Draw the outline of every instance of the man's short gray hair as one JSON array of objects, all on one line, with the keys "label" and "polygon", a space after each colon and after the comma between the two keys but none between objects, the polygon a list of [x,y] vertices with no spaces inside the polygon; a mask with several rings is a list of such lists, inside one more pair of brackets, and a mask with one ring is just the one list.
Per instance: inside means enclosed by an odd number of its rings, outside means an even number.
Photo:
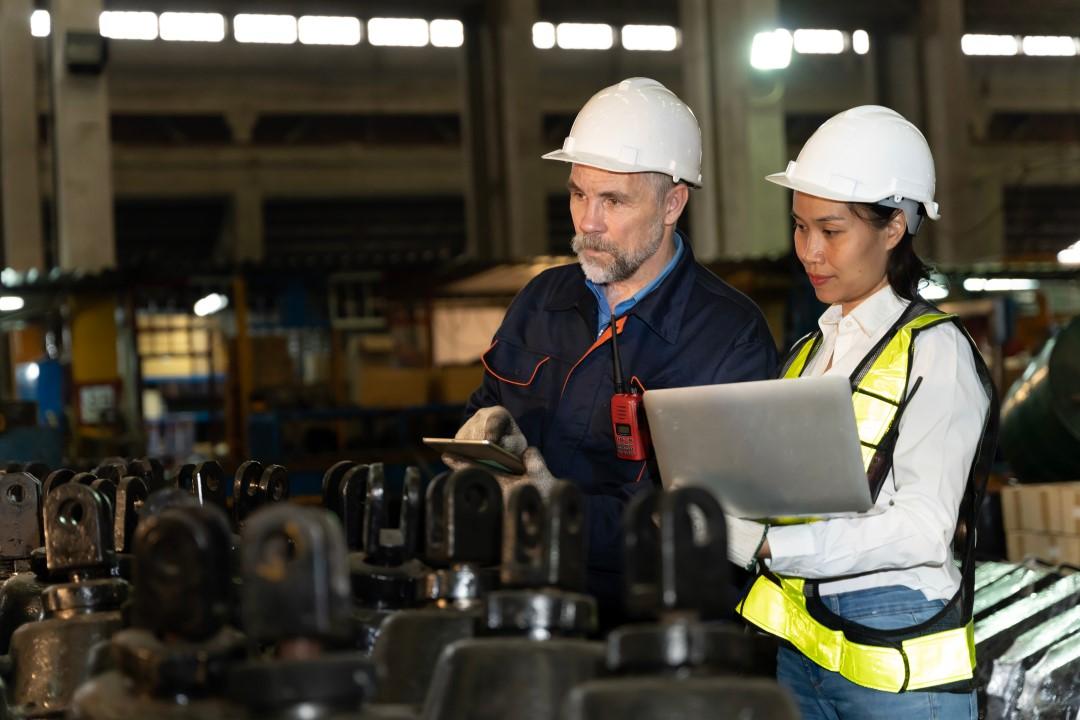
[{"label": "man's short gray hair", "polygon": [[664,173],[656,172],[646,172],[642,174],[654,191],[658,203],[662,203],[666,197],[668,192],[678,184],[673,181],[671,176]]}]

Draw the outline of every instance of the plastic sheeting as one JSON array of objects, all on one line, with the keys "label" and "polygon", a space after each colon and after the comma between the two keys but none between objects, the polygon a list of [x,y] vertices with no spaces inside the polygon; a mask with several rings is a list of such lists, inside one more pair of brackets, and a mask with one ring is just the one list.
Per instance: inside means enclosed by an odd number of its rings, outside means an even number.
[{"label": "plastic sheeting", "polygon": [[1059,614],[1076,606],[1080,601],[1080,572],[1060,579],[1046,589],[1014,602],[1003,609],[975,623],[975,638],[978,661],[977,679],[980,686],[985,686],[989,678],[993,662],[1006,652],[1019,636]]},{"label": "plastic sheeting", "polygon": [[989,561],[979,564],[975,571],[974,588],[977,593],[989,585],[1004,577],[1021,569],[1021,566],[1014,563],[1004,562]]},{"label": "plastic sheeting", "polygon": [[1076,720],[1080,715],[1080,636],[1075,635],[1051,647],[1039,662],[1029,669],[1025,676],[1023,689],[1017,704],[1017,718],[1047,720]]},{"label": "plastic sheeting", "polygon": [[1017,705],[1028,669],[1040,661],[1054,645],[1080,632],[1080,604],[1022,634],[994,664],[987,690],[987,720],[999,720],[1020,718]]},{"label": "plastic sheeting", "polygon": [[1032,568],[1024,567],[1015,572],[1010,573],[976,592],[973,609],[974,617],[979,620],[1000,610],[1012,602],[1019,601],[1022,597],[1013,597],[1022,593],[1026,594],[1040,590],[1056,581],[1060,576],[1051,574],[1048,568],[1036,567]]}]

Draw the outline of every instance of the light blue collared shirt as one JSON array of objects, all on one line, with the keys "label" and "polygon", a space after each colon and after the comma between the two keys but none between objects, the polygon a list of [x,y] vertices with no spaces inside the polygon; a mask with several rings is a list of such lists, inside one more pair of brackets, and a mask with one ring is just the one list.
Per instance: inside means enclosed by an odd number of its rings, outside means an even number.
[{"label": "light blue collared shirt", "polygon": [[[616,317],[622,317],[635,305],[657,287],[671,272],[680,259],[684,250],[680,232],[676,231],[674,235],[675,252],[672,258],[659,274],[645,286],[632,296],[616,305],[615,310]],[[596,296],[598,303],[598,324],[597,337],[601,336],[610,324],[612,316],[608,302],[601,287],[586,278],[585,283],[589,290]]]}]

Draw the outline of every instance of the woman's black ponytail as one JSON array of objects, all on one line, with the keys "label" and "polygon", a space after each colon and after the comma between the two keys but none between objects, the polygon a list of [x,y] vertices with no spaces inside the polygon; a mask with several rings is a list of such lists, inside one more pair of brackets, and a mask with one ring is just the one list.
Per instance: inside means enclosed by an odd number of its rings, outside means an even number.
[{"label": "woman's black ponytail", "polygon": [[[914,300],[918,295],[920,283],[929,277],[931,269],[915,252],[913,244],[913,235],[906,229],[900,241],[890,252],[887,263],[887,275],[890,286],[897,295],[908,300]],[[902,211],[896,208],[878,204],[862,203],[848,203],[848,207],[853,213],[876,229],[881,230],[885,229],[894,216]]]}]

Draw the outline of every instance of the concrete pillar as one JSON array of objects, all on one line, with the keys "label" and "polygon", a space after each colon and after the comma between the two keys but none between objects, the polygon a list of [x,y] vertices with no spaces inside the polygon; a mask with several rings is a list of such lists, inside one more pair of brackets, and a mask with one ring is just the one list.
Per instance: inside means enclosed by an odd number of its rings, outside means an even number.
[{"label": "concrete pillar", "polygon": [[39,174],[38,113],[36,103],[36,69],[33,41],[30,31],[30,16],[34,8],[33,0],[4,0],[0,5],[0,166],[5,264],[18,270],[44,269],[41,192]]},{"label": "concrete pillar", "polygon": [[465,27],[464,61],[465,105],[462,115],[465,159],[468,166],[468,185],[466,189],[467,253],[479,257],[523,258],[547,252],[545,198],[540,179],[541,125],[537,52],[532,43],[532,24],[538,20],[537,0],[483,0],[467,7],[463,19]]},{"label": "concrete pillar", "polygon": [[782,255],[787,251],[789,240],[787,192],[762,180],[766,174],[782,170],[788,162],[783,107],[783,71],[758,72],[750,64],[750,49],[754,33],[777,26],[778,0],[679,0],[680,22],[683,32],[685,99],[701,122],[703,137],[703,190],[693,194],[690,205],[695,253],[704,260]]},{"label": "concrete pillar", "polygon": [[923,126],[934,155],[937,178],[936,198],[941,207],[942,219],[932,225],[931,259],[944,264],[968,263],[980,260],[1000,258],[1003,250],[1003,234],[988,231],[983,220],[992,218],[999,199],[982,200],[987,196],[982,180],[973,176],[969,138],[969,95],[966,59],[961,50],[961,38],[964,31],[964,0],[920,0],[920,33],[922,40],[922,57],[925,121]]},{"label": "concrete pillar", "polygon": [[69,68],[69,33],[98,34],[98,20],[104,0],[52,0],[50,5],[52,24],[51,46],[54,143],[56,177],[57,229],[59,264],[63,270],[96,271],[116,266],[110,134],[106,76],[102,73],[72,73]]},{"label": "concrete pillar", "polygon": [[871,37],[871,58],[875,65],[878,77],[878,102],[897,111],[910,121],[921,127],[925,127],[922,100],[918,38],[909,33],[893,33],[886,35]]},{"label": "concrete pillar", "polygon": [[234,191],[232,198],[232,209],[230,227],[226,241],[231,243],[231,256],[237,262],[259,262],[264,258],[265,250],[263,202],[263,195],[260,189],[253,184],[247,184]]}]

